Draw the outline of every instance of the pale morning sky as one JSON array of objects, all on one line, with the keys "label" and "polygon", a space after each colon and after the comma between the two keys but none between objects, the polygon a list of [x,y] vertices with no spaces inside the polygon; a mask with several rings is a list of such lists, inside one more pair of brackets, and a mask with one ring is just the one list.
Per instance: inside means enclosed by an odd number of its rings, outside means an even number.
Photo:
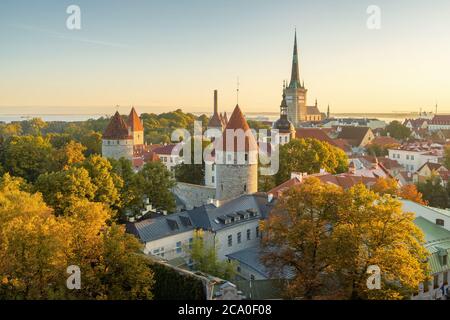
[{"label": "pale morning sky", "polygon": [[[314,1],[292,0],[175,0],[169,1],[157,0],[42,0],[36,1],[0,0],[0,112],[13,112],[14,107],[29,106],[37,113],[52,110],[75,110],[80,106],[91,111],[115,105],[155,107],[155,111],[180,107],[187,111],[209,111],[212,107],[212,90],[219,89],[220,109],[230,111],[236,103],[236,79],[240,79],[240,104],[245,112],[275,112],[280,106],[282,80],[289,79],[294,32],[297,28],[302,79],[309,90],[308,99],[311,105],[317,97],[323,112],[330,103],[333,112],[378,112],[432,110],[437,101],[441,112],[450,112],[450,0],[421,1],[415,0],[322,0]],[[76,3],[81,9],[81,30],[67,30],[66,25],[66,7]],[[367,29],[368,5],[378,5],[381,9],[381,30]]]}]

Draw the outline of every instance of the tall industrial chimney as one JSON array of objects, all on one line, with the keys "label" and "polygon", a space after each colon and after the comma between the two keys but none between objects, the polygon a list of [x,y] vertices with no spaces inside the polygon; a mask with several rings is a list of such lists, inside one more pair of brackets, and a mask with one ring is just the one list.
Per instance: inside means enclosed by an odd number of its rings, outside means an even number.
[{"label": "tall industrial chimney", "polygon": [[214,90],[214,114],[218,114],[218,91],[216,90]]}]

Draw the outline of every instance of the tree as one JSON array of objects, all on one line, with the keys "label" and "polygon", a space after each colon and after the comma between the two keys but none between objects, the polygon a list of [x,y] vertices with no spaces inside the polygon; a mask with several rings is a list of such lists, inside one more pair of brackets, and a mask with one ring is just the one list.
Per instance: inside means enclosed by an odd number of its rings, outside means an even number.
[{"label": "tree", "polygon": [[[346,191],[336,186],[323,184],[317,178],[309,178],[303,183],[290,189],[276,205],[269,218],[263,225],[263,262],[275,275],[287,269],[294,273],[294,277],[288,284],[287,291],[290,297],[313,299],[327,297],[349,299],[407,299],[428,275],[426,259],[428,254],[424,246],[423,234],[414,224],[414,215],[402,211],[400,202],[387,195],[382,196],[368,189],[362,183]],[[370,265],[377,265],[381,270],[382,290],[368,290],[366,285],[367,269]]]},{"label": "tree", "polygon": [[[262,230],[264,235],[262,240],[263,254],[262,261],[269,269],[272,276],[277,278],[282,277],[284,270],[291,270],[296,274],[286,288],[287,298],[298,298],[312,299],[324,294],[323,289],[331,280],[329,274],[332,263],[339,258],[333,252],[334,247],[330,226],[338,224],[339,211],[342,207],[340,203],[344,193],[338,186],[327,184],[321,184],[317,178],[309,178],[299,186],[291,189],[284,194],[270,214],[269,219],[264,222]],[[337,296],[337,291],[332,293]]]},{"label": "tree", "polygon": [[388,149],[380,145],[376,144],[371,144],[367,146],[366,149],[367,154],[377,157],[383,157],[387,155],[388,155]]},{"label": "tree", "polygon": [[20,124],[21,123],[7,123],[9,124],[4,124],[0,125],[0,136],[1,136],[5,139],[9,138],[13,136],[17,136],[22,134],[22,128]]},{"label": "tree", "polygon": [[120,194],[119,190],[123,187],[123,181],[118,175],[113,172],[111,163],[106,159],[98,155],[90,155],[83,163],[79,164],[88,171],[92,182],[96,187],[94,201],[108,204],[116,208],[120,208],[122,204],[121,203]]},{"label": "tree", "polygon": [[61,147],[54,151],[53,156],[54,161],[55,159],[56,165],[55,171],[66,169],[74,164],[83,162],[85,160],[84,151],[87,149],[81,144],[72,140],[65,144]]},{"label": "tree", "polygon": [[424,182],[417,183],[417,188],[419,192],[423,195],[423,199],[432,207],[444,208],[444,209],[449,207],[449,199],[450,201],[448,189],[442,186],[442,179],[438,176],[432,176]]},{"label": "tree", "polygon": [[22,125],[23,133],[26,135],[38,136],[42,135],[42,130],[47,127],[47,123],[40,118],[33,118],[33,119],[25,121],[23,121],[21,127]]},{"label": "tree", "polygon": [[175,210],[175,200],[171,190],[175,185],[175,182],[171,174],[167,169],[165,165],[160,162],[150,162],[145,164],[142,170],[138,174],[139,183],[142,187],[145,195],[150,199],[150,203],[155,207],[162,210],[173,211]]},{"label": "tree", "polygon": [[423,198],[423,194],[419,192],[416,186],[412,184],[408,184],[401,187],[398,193],[398,196],[404,199],[412,201],[423,205],[427,205],[428,203]]},{"label": "tree", "polygon": [[222,261],[218,260],[217,249],[217,245],[210,245],[205,241],[203,231],[199,230],[195,232],[194,237],[190,248],[184,248],[189,254],[193,262],[193,268],[198,271],[199,271],[224,279],[228,280],[232,280],[235,276],[237,271],[237,267],[234,262]]},{"label": "tree", "polygon": [[[338,277],[349,293],[348,297],[352,299],[408,299],[417,290],[419,283],[425,280],[428,276],[428,268],[427,261],[428,253],[424,246],[424,236],[422,232],[414,223],[415,217],[413,213],[403,213],[401,202],[387,195],[381,196],[359,184],[347,191],[343,200],[344,208],[339,223],[333,231],[334,243],[339,258],[335,266],[338,271]],[[369,290],[366,283],[368,266],[377,265],[381,271],[381,290]]]},{"label": "tree", "polygon": [[[142,245],[131,235],[125,233],[124,228],[111,221],[113,213],[105,204],[89,202],[86,198],[70,204],[61,216],[56,217],[43,201],[40,193],[30,194],[21,190],[22,180],[5,175],[0,182],[0,299],[143,299],[151,299],[154,279],[146,257],[141,253]],[[82,279],[81,290],[69,291],[66,286],[67,275],[66,268],[71,265],[80,266]]]},{"label": "tree", "polygon": [[280,163],[279,171],[275,176],[276,183],[281,184],[290,178],[292,172],[305,172],[310,174],[317,173],[322,169],[323,169],[330,173],[339,173],[346,172],[348,167],[348,159],[345,153],[341,150],[325,142],[309,138],[307,139],[293,139],[288,143],[280,147],[279,163]]},{"label": "tree", "polygon": [[69,258],[69,262],[80,267],[83,277],[81,290],[71,293],[71,297],[80,298],[125,300],[123,299],[152,299],[151,289],[154,283],[153,273],[149,267],[146,259],[141,252],[142,246],[134,236],[124,233],[124,228],[111,222],[113,213],[105,204],[89,202],[85,199],[71,205],[65,212],[65,218],[70,228],[70,233],[73,239]]},{"label": "tree", "polygon": [[43,174],[39,176],[35,183],[35,191],[42,193],[45,202],[54,209],[57,215],[62,215],[69,206],[83,199],[94,201],[98,188],[92,181],[87,170],[83,168],[73,167],[68,168],[68,169],[56,172]]},{"label": "tree", "polygon": [[51,209],[47,207],[39,194],[31,195],[19,189],[23,181],[4,175],[0,184],[0,299],[49,299],[62,298],[62,293],[65,285],[65,270],[68,265],[65,259],[66,254],[71,244],[67,239],[67,226],[52,214]]},{"label": "tree", "polygon": [[399,140],[404,140],[410,137],[411,135],[411,130],[407,127],[400,123],[399,121],[395,120],[388,124],[384,130],[384,134],[386,135],[388,134],[392,137]]},{"label": "tree", "polygon": [[446,168],[450,168],[450,146],[445,146],[444,153],[444,163],[443,163]]},{"label": "tree", "polygon": [[130,210],[136,213],[142,208],[145,196],[143,183],[143,179],[137,174],[133,170],[131,161],[124,158],[120,158],[119,160],[113,159],[108,159],[112,166],[112,172],[119,176],[123,182],[123,187],[119,190],[122,204],[121,209],[121,214],[124,214],[126,210]]},{"label": "tree", "polygon": [[373,191],[378,193],[382,195],[386,194],[393,195],[397,195],[398,193],[398,188],[399,188],[397,180],[392,178],[378,178],[375,183],[371,188]]},{"label": "tree", "polygon": [[54,166],[54,162],[51,157],[53,153],[53,149],[49,141],[39,136],[38,137],[30,136],[15,136],[6,141],[4,148],[4,160],[5,170],[12,174],[12,175],[22,177],[31,182],[35,181],[39,175],[52,170]]}]

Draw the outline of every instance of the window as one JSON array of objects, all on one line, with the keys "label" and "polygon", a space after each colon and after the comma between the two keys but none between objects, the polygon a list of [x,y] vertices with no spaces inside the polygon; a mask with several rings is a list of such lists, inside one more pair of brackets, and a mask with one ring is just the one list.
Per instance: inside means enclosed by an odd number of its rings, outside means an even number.
[{"label": "window", "polygon": [[433,288],[435,289],[439,288],[439,275],[435,275],[433,279]]},{"label": "window", "polygon": [[442,262],[444,266],[448,264],[448,255],[443,255],[442,258]]},{"label": "window", "polygon": [[247,240],[251,240],[251,230],[249,229],[247,229]]},{"label": "window", "polygon": [[228,235],[228,247],[231,247],[232,245],[232,235]]},{"label": "window", "polygon": [[442,219],[436,219],[436,225],[443,226],[445,225],[445,221]]},{"label": "window", "polygon": [[230,162],[232,161],[232,156],[233,155],[229,154],[227,156],[227,161]]},{"label": "window", "polygon": [[189,249],[192,249],[193,243],[193,238],[190,238],[189,241]]},{"label": "window", "polygon": [[257,226],[256,229],[256,236],[258,239],[259,235],[259,226]]},{"label": "window", "polygon": [[255,276],[253,275],[251,275],[250,278],[253,282],[255,280]]},{"label": "window", "polygon": [[118,139],[117,142],[118,146],[120,143],[120,141]]},{"label": "window", "polygon": [[429,291],[429,281],[425,281],[423,285],[424,287],[424,293]]},{"label": "window", "polygon": [[411,155],[411,160],[414,160],[415,159],[414,155]]},{"label": "window", "polygon": [[211,178],[213,184],[215,181],[215,176],[212,176],[212,180]]},{"label": "window", "polygon": [[237,266],[237,272],[240,273],[241,271],[241,267],[239,266]]},{"label": "window", "polygon": [[245,162],[249,161],[248,160],[248,155],[246,152],[245,157]]},{"label": "window", "polygon": [[181,248],[182,244],[180,240],[179,242],[176,243],[176,253],[178,254],[182,252],[182,246]]},{"label": "window", "polygon": [[406,160],[409,160],[410,157],[408,156],[410,155],[406,155]]},{"label": "window", "polygon": [[248,185],[244,184],[244,192],[248,191],[247,190],[247,186]]},{"label": "window", "polygon": [[238,232],[237,235],[237,243],[240,244],[241,242],[242,235],[241,232]]}]

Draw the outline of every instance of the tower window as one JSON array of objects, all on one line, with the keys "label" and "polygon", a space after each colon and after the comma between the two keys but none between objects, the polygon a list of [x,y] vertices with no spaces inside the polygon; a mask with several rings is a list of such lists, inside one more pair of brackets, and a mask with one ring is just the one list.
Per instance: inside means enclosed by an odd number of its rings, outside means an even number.
[{"label": "tower window", "polygon": [[249,161],[248,160],[248,155],[246,152],[245,157],[245,162]]},{"label": "tower window", "polygon": [[244,184],[244,191],[247,191],[247,186],[248,185]]}]

